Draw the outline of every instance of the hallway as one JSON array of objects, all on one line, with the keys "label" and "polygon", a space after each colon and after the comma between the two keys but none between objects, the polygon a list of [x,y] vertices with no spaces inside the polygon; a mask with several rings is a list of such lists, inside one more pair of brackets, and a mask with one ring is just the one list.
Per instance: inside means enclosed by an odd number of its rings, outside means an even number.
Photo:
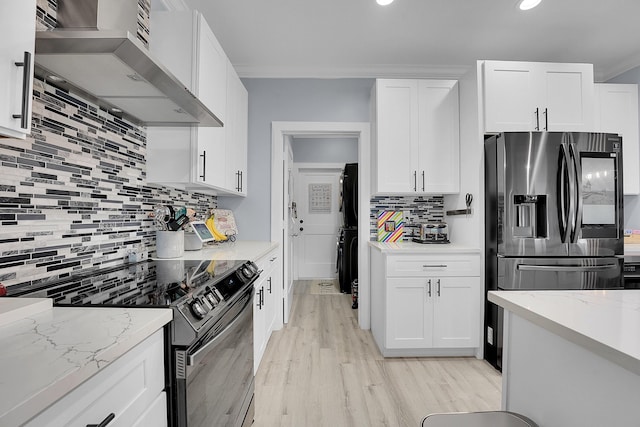
[{"label": "hallway", "polygon": [[419,426],[422,419],[430,413],[459,411],[496,410],[500,407],[501,375],[484,361],[473,358],[382,358],[370,332],[358,328],[356,310],[351,309],[351,295],[319,294],[310,292],[312,288],[310,282],[296,283],[290,322],[281,330],[273,333],[256,378],[256,402],[255,427],[290,426],[364,427],[373,426]]}]

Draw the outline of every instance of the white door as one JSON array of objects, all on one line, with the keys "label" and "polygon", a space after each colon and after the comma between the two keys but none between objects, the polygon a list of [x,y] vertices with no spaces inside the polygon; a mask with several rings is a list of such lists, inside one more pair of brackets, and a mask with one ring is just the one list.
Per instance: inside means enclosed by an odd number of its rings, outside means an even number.
[{"label": "white door", "polygon": [[594,87],[593,66],[589,64],[546,64],[542,65],[543,85],[542,89],[545,100],[540,116],[541,130],[556,131],[594,131]]},{"label": "white door", "polygon": [[296,243],[296,239],[297,207],[295,203],[294,186],[293,159],[293,154],[289,137],[285,139],[283,163],[284,186],[283,193],[284,196],[283,205],[285,224],[283,240],[284,251],[284,255],[283,281],[283,322],[288,324],[289,315],[293,298],[294,262],[294,256]]},{"label": "white door", "polygon": [[459,192],[459,117],[458,82],[454,80],[418,80],[419,99],[419,164],[418,191],[430,193],[454,193]]},{"label": "white door", "polygon": [[298,216],[294,231],[298,234],[295,251],[297,264],[297,275],[298,279],[331,278],[336,278],[336,240],[338,235],[340,223],[339,200],[339,179],[344,165],[319,165],[311,164],[303,165],[299,164],[296,168],[297,172],[295,181]]},{"label": "white door", "polygon": [[413,192],[417,190],[418,160],[417,155],[419,142],[418,137],[418,99],[417,80],[401,79],[378,79],[376,83],[377,153],[377,192],[398,192],[402,193]]},{"label": "white door", "polygon": [[497,61],[485,61],[484,66],[484,110],[485,132],[520,131],[542,130],[540,123],[542,113],[539,109],[538,102],[539,97],[535,86],[536,82],[535,71],[531,63],[525,62]]},{"label": "white door", "polygon": [[394,278],[387,279],[387,303],[386,346],[391,349],[400,348],[404,349],[411,348],[430,348],[432,344],[432,334],[433,302],[434,288],[432,283],[430,288],[428,278]]},{"label": "white door", "polygon": [[432,279],[432,294],[434,299],[433,332],[433,346],[443,348],[472,348],[478,345],[477,321],[479,317],[479,310],[478,291],[480,282],[478,277],[444,277]]}]

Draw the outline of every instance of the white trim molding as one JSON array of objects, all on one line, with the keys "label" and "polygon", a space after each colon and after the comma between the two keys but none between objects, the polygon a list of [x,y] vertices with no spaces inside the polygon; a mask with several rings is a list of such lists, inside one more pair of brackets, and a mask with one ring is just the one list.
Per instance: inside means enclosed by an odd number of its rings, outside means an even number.
[{"label": "white trim molding", "polygon": [[[285,230],[286,224],[283,206],[284,192],[282,167],[284,159],[284,141],[286,137],[296,137],[329,136],[353,138],[358,138],[358,180],[359,204],[358,209],[360,213],[358,221],[358,297],[359,301],[358,318],[359,324],[362,329],[370,329],[370,294],[369,271],[369,252],[368,243],[369,237],[370,185],[370,166],[371,162],[370,141],[370,124],[366,122],[272,122],[271,175],[271,240],[278,242],[281,252],[284,246]],[[287,270],[285,265],[287,261],[281,253],[283,261],[283,273]],[[283,321],[289,316],[283,313]]]}]

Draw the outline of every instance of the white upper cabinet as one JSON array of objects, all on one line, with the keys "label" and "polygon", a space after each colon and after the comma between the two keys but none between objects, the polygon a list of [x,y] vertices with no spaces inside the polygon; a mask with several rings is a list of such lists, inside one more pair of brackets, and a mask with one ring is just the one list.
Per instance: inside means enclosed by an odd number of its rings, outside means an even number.
[{"label": "white upper cabinet", "polygon": [[248,178],[247,174],[248,144],[248,92],[235,72],[229,62],[228,80],[227,105],[227,116],[225,128],[226,156],[227,161],[225,166],[226,188],[231,191],[243,196],[247,195],[247,186]]},{"label": "white upper cabinet", "polygon": [[222,195],[234,195],[247,196],[247,154],[248,94],[228,58],[201,14],[195,12],[153,12],[151,18],[154,31],[151,43],[153,53],[223,122],[223,128],[205,127],[184,128],[164,127],[150,127],[147,131],[147,181],[179,188]]},{"label": "white upper cabinet", "polygon": [[596,84],[595,121],[597,131],[617,134],[622,136],[623,158],[623,186],[625,195],[640,195],[640,155],[638,93],[638,84]]},{"label": "white upper cabinet", "polygon": [[544,63],[501,61],[484,61],[482,70],[484,123],[484,128],[486,133],[509,131],[594,131],[594,99],[593,66],[589,64]]},{"label": "white upper cabinet", "polygon": [[197,11],[152,11],[151,16],[152,37],[150,43],[150,51],[165,66],[206,106],[224,123],[225,119],[227,86],[227,56],[201,13]]},{"label": "white upper cabinet", "polygon": [[459,191],[459,115],[458,82],[454,80],[433,80],[377,79],[372,96],[372,131],[374,143],[373,187],[375,193],[455,193]]},{"label": "white upper cabinet", "polygon": [[[197,66],[193,68],[196,73],[195,80],[197,83],[196,96],[215,114],[221,114],[218,116],[224,124],[226,118],[228,63],[227,56],[205,20],[200,13],[194,12],[198,30],[198,35],[195,46],[197,46],[196,53]],[[236,72],[231,68],[234,73]]]},{"label": "white upper cabinet", "polygon": [[0,135],[24,139],[30,133],[31,127],[33,73],[33,59],[35,39],[36,0],[4,0],[0,6],[0,128]]}]

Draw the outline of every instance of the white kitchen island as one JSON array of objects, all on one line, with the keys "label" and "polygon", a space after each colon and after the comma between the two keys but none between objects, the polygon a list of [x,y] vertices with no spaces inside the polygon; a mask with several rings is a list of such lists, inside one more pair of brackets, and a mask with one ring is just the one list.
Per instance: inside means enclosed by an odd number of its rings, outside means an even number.
[{"label": "white kitchen island", "polygon": [[502,409],[519,413],[529,417],[541,427],[592,427],[600,426],[615,427],[640,426],[640,290],[596,290],[592,291],[489,291],[489,300],[505,309],[505,322],[503,368],[503,390]]}]

